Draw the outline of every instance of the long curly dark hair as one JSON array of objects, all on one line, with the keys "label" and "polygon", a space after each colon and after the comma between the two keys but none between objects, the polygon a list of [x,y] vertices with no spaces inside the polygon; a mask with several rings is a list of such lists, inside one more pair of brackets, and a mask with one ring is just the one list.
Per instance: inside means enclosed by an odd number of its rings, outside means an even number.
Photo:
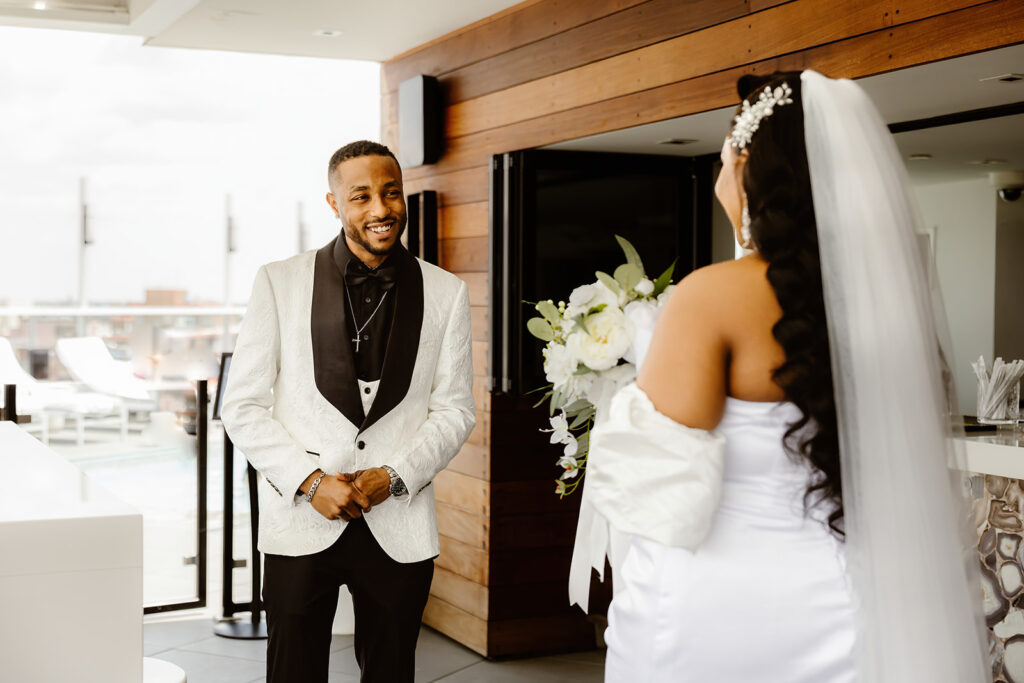
[{"label": "long curly dark hair", "polygon": [[804,496],[805,507],[828,502],[832,505],[827,524],[838,537],[844,538],[842,492],[836,411],[815,216],[805,142],[800,72],[785,72],[764,76],[743,75],[736,84],[740,97],[754,104],[766,87],[774,88],[784,82],[792,89],[792,104],[776,106],[771,115],[763,119],[747,147],[748,156],[742,180],[747,197],[751,238],[762,258],[768,263],[767,276],[783,313],[771,331],[785,353],[785,361],[773,371],[773,379],[783,390],[788,401],[796,405],[804,415],[785,432],[784,445],[794,457],[807,459],[819,475],[812,477]]}]

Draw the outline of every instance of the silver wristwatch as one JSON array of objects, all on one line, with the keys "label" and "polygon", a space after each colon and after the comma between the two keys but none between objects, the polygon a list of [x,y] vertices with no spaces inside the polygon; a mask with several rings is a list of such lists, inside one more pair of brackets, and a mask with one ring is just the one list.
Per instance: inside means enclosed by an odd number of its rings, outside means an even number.
[{"label": "silver wristwatch", "polygon": [[400,497],[406,494],[408,490],[405,484],[394,469],[387,465],[383,465],[382,467],[388,474],[390,478],[390,484],[389,491],[391,496],[396,497]]}]

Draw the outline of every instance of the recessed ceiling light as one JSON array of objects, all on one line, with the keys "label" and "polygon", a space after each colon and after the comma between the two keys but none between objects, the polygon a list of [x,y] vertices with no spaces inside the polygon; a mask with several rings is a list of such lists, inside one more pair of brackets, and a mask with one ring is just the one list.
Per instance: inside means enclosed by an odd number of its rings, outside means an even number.
[{"label": "recessed ceiling light", "polygon": [[34,2],[33,7],[35,10],[39,10],[41,11],[46,9],[46,2],[44,1],[36,1],[38,2]]},{"label": "recessed ceiling light", "polygon": [[1004,164],[1008,162],[1004,159],[985,159],[981,160],[975,160],[967,162],[968,164],[973,165],[980,165],[984,166]]},{"label": "recessed ceiling light", "polygon": [[343,31],[337,30],[332,30],[320,29],[314,31],[313,35],[321,37],[328,37],[332,38],[341,36]]},{"label": "recessed ceiling light", "polygon": [[670,139],[661,140],[656,144],[673,145],[684,145],[694,143],[698,141],[694,139],[676,138],[668,138]]},{"label": "recessed ceiling light", "polygon": [[930,160],[932,159],[932,155],[928,153],[914,153],[908,155],[908,160],[915,161]]},{"label": "recessed ceiling light", "polygon": [[1007,82],[1008,83],[1024,80],[1024,74],[1018,73],[1004,73],[979,79],[980,82],[993,81]]}]

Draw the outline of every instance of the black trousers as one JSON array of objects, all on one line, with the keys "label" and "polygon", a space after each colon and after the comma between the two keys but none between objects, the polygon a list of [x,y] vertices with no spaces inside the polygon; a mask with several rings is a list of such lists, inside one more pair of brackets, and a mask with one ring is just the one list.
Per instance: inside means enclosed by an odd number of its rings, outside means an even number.
[{"label": "black trousers", "polygon": [[363,519],[359,518],[348,525],[338,541],[319,553],[296,557],[266,554],[263,596],[266,607],[269,639],[267,657],[267,683],[327,683],[332,626],[337,604],[339,587],[344,583],[352,594],[355,619],[354,647],[363,683],[400,683],[414,680],[416,643],[433,573],[433,560],[405,564],[395,561],[382,550]]}]

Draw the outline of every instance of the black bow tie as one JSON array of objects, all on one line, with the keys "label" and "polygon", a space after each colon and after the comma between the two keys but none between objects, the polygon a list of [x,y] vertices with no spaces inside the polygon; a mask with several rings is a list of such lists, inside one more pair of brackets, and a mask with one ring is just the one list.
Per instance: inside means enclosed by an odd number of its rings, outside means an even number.
[{"label": "black bow tie", "polygon": [[347,270],[345,278],[349,285],[357,286],[369,281],[374,281],[382,290],[388,290],[394,286],[396,278],[396,268],[393,266],[382,266],[376,269],[371,270],[357,266]]}]

